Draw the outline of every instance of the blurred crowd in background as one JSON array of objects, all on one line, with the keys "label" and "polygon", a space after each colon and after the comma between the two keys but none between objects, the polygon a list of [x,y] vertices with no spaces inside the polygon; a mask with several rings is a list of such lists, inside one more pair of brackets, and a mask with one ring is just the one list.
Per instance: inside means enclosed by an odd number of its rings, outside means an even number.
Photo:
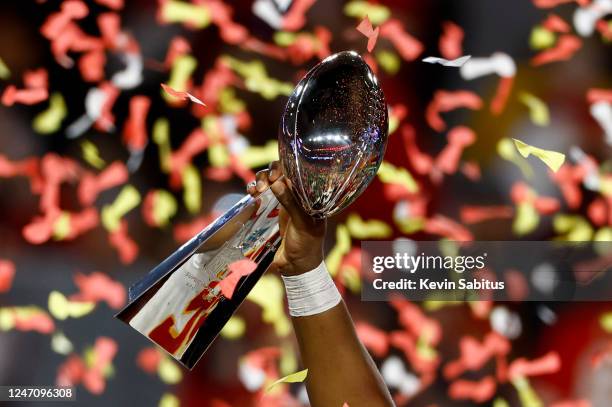
[{"label": "blurred crowd in background", "polygon": [[[278,157],[276,135],[286,97],[306,71],[331,53],[351,49],[361,54],[376,73],[390,109],[389,147],[377,179],[347,211],[331,219],[327,241],[328,265],[358,326],[358,333],[376,361],[399,406],[608,406],[612,397],[612,308],[609,303],[513,303],[371,302],[360,302],[360,241],[401,238],[419,240],[612,240],[612,21],[610,0],[437,1],[241,0],[8,0],[0,2],[0,311],[0,385],[77,385],[77,401],[83,405],[238,406],[307,406],[303,383],[266,387],[277,379],[301,369],[278,276],[266,275],[193,371],[186,371],[133,330],[112,317],[126,303],[126,288],[242,197],[254,173]],[[422,62],[431,55],[450,61],[470,55],[461,67]],[[530,147],[531,157],[523,158],[513,138]]]}]

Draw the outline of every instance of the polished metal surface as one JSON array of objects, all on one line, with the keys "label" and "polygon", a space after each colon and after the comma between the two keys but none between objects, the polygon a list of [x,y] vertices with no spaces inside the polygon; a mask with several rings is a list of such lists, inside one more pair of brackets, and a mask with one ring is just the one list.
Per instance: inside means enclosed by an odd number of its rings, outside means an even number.
[{"label": "polished metal surface", "polygon": [[383,158],[387,143],[388,127],[388,114],[384,96],[375,76],[359,54],[351,51],[345,51],[330,56],[314,67],[298,84],[288,100],[279,129],[279,154],[284,172],[291,182],[294,194],[309,215],[320,218],[330,216],[344,209],[360,195],[373,179]]}]

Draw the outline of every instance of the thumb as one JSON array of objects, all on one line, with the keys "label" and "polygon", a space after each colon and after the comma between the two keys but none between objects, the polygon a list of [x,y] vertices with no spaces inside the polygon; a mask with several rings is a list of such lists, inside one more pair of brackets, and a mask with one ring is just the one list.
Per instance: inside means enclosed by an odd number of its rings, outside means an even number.
[{"label": "thumb", "polygon": [[282,176],[269,186],[276,197],[288,213],[291,218],[293,224],[297,227],[301,229],[308,227],[312,223],[312,219],[303,211],[301,207],[296,201],[286,181],[286,177]]}]

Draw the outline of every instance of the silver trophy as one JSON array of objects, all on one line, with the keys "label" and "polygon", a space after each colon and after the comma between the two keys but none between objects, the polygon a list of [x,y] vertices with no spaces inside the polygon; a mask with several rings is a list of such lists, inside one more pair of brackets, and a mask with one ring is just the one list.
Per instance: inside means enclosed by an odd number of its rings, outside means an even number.
[{"label": "silver trophy", "polygon": [[[269,189],[255,197],[247,196],[173,253],[143,278],[128,289],[128,305],[115,316],[130,325],[162,348],[190,370],[195,365],[271,263],[281,240],[278,222],[280,204]],[[283,172],[291,181],[294,196],[306,212],[314,217],[327,217],[345,208],[358,197],[373,179],[381,163],[387,145],[388,117],[384,96],[372,71],[357,53],[349,51],[330,56],[311,69],[298,84],[289,98],[281,120],[279,132],[279,154]],[[218,285],[228,273],[228,265],[245,257],[257,263],[256,271],[241,278],[231,298],[224,297]]]}]

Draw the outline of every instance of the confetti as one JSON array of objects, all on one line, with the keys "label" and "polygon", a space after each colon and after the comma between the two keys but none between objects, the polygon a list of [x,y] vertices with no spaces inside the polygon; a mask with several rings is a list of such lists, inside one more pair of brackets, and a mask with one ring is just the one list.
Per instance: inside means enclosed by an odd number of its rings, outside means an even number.
[{"label": "confetti", "polygon": [[447,112],[460,108],[466,108],[474,110],[479,110],[482,106],[482,101],[479,96],[472,92],[468,91],[449,91],[439,90],[434,93],[434,97],[427,107],[426,114],[426,118],[428,123],[431,128],[439,132],[445,131],[447,125],[440,116],[440,113]]},{"label": "confetti", "polygon": [[527,144],[517,139],[513,139],[515,145],[519,153],[525,158],[526,158],[532,155],[538,158],[542,161],[551,169],[555,172],[562,166],[565,160],[565,155],[554,151],[541,149]]},{"label": "confetti", "polygon": [[427,57],[421,61],[432,64],[439,64],[443,66],[452,67],[461,67],[472,57],[469,55],[466,56],[458,57],[458,58],[451,60],[446,59],[437,57]]},{"label": "confetti", "polygon": [[388,39],[394,46],[402,58],[409,62],[419,57],[424,49],[423,44],[404,30],[402,23],[399,20],[391,19],[380,25],[380,37]]},{"label": "confetti", "polygon": [[571,34],[564,34],[559,37],[555,46],[549,49],[542,51],[531,59],[531,65],[538,66],[554,62],[563,61],[571,59],[576,52],[582,47],[582,41],[577,37]]},{"label": "confetti", "polygon": [[390,237],[392,234],[392,228],[384,222],[372,219],[373,220],[364,221],[360,216],[355,213],[351,213],[346,220],[346,225],[352,237],[361,240],[382,239]]},{"label": "confetti", "polygon": [[271,390],[277,385],[281,383],[299,383],[303,382],[306,378],[308,373],[308,368],[300,371],[290,374],[281,378],[277,380],[271,384],[266,388],[266,394]]},{"label": "confetti", "polygon": [[70,301],[61,293],[57,291],[52,291],[49,296],[48,301],[48,308],[51,314],[54,317],[59,320],[64,320],[68,318],[80,318],[88,314],[94,310],[96,303],[89,301]]},{"label": "confetti", "polygon": [[372,52],[376,44],[380,30],[380,26],[374,29],[367,15],[364,18],[356,28],[356,29],[368,39],[367,48],[368,52]]},{"label": "confetti", "polygon": [[48,109],[38,114],[33,121],[33,127],[35,131],[41,134],[49,134],[57,132],[60,128],[64,119],[67,115],[67,108],[63,96],[59,93],[56,92],[50,95]]},{"label": "confetti", "polygon": [[105,301],[112,309],[119,309],[125,305],[127,298],[127,293],[125,287],[120,283],[111,279],[108,275],[100,272],[94,272],[87,275],[80,273],[75,274],[74,279],[75,284],[79,289],[79,293],[70,296],[70,301],[96,302]]},{"label": "confetti", "polygon": [[165,92],[174,97],[177,98],[185,100],[190,100],[193,102],[202,106],[206,106],[206,104],[194,96],[187,92],[181,91],[177,91],[173,89],[167,85],[163,84],[161,84],[161,86]]},{"label": "confetti", "polygon": [[10,70],[2,58],[0,58],[0,79],[5,80],[10,78],[11,74]]},{"label": "confetti", "polygon": [[0,259],[0,293],[3,293],[9,291],[12,285],[15,274],[15,266],[13,262],[9,260]]},{"label": "confetti", "polygon": [[471,400],[478,403],[481,403],[491,399],[495,395],[496,387],[496,383],[492,376],[487,376],[479,381],[458,380],[451,383],[449,389],[449,396],[454,399],[459,400]]},{"label": "confetti", "polygon": [[530,116],[531,121],[535,124],[539,126],[548,126],[550,122],[549,111],[548,107],[542,100],[531,94],[526,92],[521,92],[519,96],[519,100],[529,108]]},{"label": "confetti", "polygon": [[445,59],[452,60],[459,58],[463,55],[462,44],[464,37],[464,32],[462,28],[453,22],[447,21],[442,23],[443,32],[440,37],[438,45],[441,54]]},{"label": "confetti", "polygon": [[136,188],[130,185],[126,185],[120,192],[112,204],[106,205],[102,208],[101,217],[103,226],[110,232],[117,231],[120,227],[121,218],[127,214],[130,211],[140,204],[141,199],[140,194],[136,189]]}]

